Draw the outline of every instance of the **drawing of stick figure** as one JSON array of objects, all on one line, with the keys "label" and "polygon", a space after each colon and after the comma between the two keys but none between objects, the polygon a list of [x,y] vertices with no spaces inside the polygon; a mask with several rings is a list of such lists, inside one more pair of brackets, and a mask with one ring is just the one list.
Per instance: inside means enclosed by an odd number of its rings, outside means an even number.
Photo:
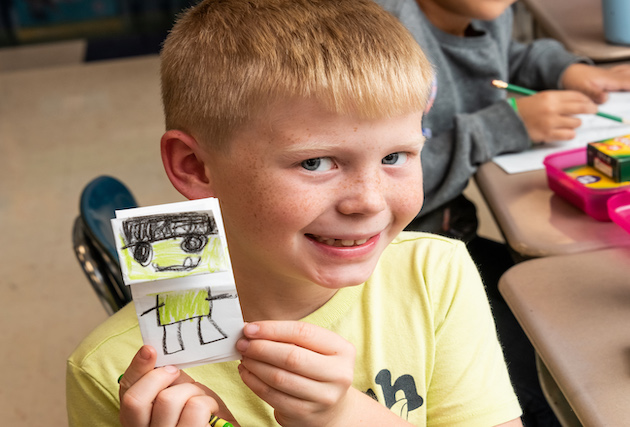
[{"label": "drawing of stick figure", "polygon": [[164,292],[156,295],[156,305],[140,314],[144,316],[156,309],[158,326],[163,327],[163,338],[162,345],[164,354],[173,354],[186,349],[186,345],[194,343],[184,343],[182,332],[182,327],[195,327],[199,345],[204,345],[219,341],[228,337],[226,334],[212,318],[213,302],[222,299],[235,298],[237,296],[227,293],[212,295],[210,288],[188,290]]}]

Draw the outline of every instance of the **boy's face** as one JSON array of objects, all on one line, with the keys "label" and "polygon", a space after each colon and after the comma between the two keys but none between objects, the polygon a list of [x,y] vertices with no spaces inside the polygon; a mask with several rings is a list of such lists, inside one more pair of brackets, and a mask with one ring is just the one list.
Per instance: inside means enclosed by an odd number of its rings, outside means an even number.
[{"label": "boy's face", "polygon": [[220,199],[234,270],[261,283],[270,278],[277,284],[315,284],[333,289],[362,283],[370,276],[383,250],[420,210],[423,198],[420,153],[424,140],[421,129],[421,112],[389,119],[365,120],[328,113],[313,102],[300,101],[274,109],[267,118],[234,136],[227,153],[203,153],[213,194]]}]

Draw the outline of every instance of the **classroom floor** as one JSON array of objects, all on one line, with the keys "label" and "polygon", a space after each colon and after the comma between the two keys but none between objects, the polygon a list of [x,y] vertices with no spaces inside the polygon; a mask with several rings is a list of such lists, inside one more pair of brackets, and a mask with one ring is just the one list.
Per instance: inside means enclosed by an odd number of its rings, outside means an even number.
[{"label": "classroom floor", "polygon": [[[16,427],[37,425],[43,423],[54,426],[67,425],[65,406],[65,361],[78,342],[107,316],[79,266],[72,249],[71,232],[73,222],[78,212],[78,200],[81,189],[91,179],[102,174],[112,174],[126,182],[143,205],[180,201],[182,197],[170,185],[161,167],[158,144],[163,128],[157,69],[157,57],[153,55],[79,65],[87,73],[77,73],[77,64],[81,64],[84,46],[81,42],[64,42],[32,47],[0,49],[0,222],[2,278],[0,284],[0,300],[4,301],[0,315],[1,334],[0,409],[3,425]],[[474,185],[466,191],[480,205],[481,235],[502,239]],[[121,93],[134,104],[123,107],[117,103]],[[115,64],[124,64],[124,75]]]},{"label": "classroom floor", "polygon": [[[83,336],[108,317],[79,266],[73,251],[71,236],[73,222],[78,212],[78,200],[81,189],[91,179],[102,174],[116,175],[129,185],[141,204],[155,204],[184,200],[171,186],[162,170],[159,152],[159,141],[163,128],[159,91],[157,57],[150,56],[82,64],[81,43],[65,43],[34,47],[0,49],[0,63],[6,66],[0,72],[0,227],[2,279],[0,278],[1,324],[0,411],[3,426],[67,425],[65,405],[65,360]],[[45,63],[46,50],[49,54],[50,64]]]}]

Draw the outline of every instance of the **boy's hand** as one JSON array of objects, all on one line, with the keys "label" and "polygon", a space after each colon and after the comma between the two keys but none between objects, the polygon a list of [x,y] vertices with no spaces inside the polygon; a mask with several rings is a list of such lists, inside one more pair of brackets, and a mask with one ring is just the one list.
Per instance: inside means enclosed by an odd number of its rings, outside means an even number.
[{"label": "boy's hand", "polygon": [[120,381],[120,421],[123,426],[149,426],[153,427],[164,426],[192,426],[207,427],[211,415],[215,414],[231,422],[236,426],[238,425],[218,396],[206,387],[196,382],[186,374],[173,366],[167,366],[155,369],[155,365],[157,357],[156,351],[150,346],[143,346],[137,353]]},{"label": "boy's hand", "polygon": [[[274,407],[276,420],[283,426],[310,426],[337,425],[334,421],[346,416],[353,400],[351,389],[354,372],[355,349],[351,344],[336,334],[323,328],[303,322],[291,321],[263,321],[247,324],[244,329],[245,338],[238,341],[237,348],[243,356],[239,371],[244,383],[262,399]],[[351,419],[346,425],[354,424]]]},{"label": "boy's hand", "polygon": [[581,120],[574,115],[579,114],[597,114],[597,105],[588,97],[580,92],[565,90],[563,91],[544,91],[531,96],[523,97],[516,99],[518,113],[523,121],[531,140],[535,143],[541,143],[572,139],[576,135],[575,131],[581,124]]},{"label": "boy's hand", "polygon": [[626,91],[630,90],[630,64],[620,65],[609,68],[604,68],[592,66],[585,64],[573,64],[567,68],[562,77],[562,84],[565,89],[578,91],[583,93],[590,97],[594,102],[600,104],[604,102],[608,99],[608,92],[613,91]]}]

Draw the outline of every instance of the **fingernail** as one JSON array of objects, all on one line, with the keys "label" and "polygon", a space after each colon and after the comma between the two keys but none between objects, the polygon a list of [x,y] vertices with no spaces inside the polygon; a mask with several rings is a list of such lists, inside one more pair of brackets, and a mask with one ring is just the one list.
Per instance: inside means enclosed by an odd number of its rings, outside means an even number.
[{"label": "fingernail", "polygon": [[145,360],[146,360],[150,359],[151,355],[151,351],[145,346],[141,348],[140,353],[140,357]]},{"label": "fingernail", "polygon": [[256,334],[259,330],[260,328],[257,324],[251,323],[244,325],[244,333],[247,335],[252,336]]},{"label": "fingernail", "polygon": [[239,352],[243,352],[246,351],[250,344],[250,341],[242,338],[243,339],[239,339],[236,344],[236,347]]},{"label": "fingernail", "polygon": [[165,371],[170,374],[174,374],[178,372],[179,370],[178,368],[172,365],[168,365],[164,367],[164,369]]}]

